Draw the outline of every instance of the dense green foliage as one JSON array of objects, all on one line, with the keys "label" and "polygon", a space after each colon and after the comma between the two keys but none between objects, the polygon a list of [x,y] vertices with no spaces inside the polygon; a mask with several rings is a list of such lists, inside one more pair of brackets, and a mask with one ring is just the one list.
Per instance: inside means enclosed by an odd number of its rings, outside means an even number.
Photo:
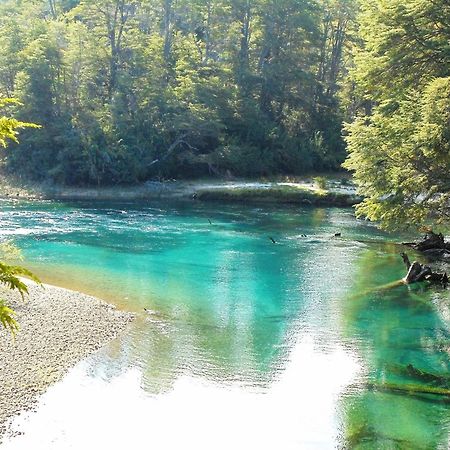
[{"label": "dense green foliage", "polygon": [[99,184],[134,183],[157,177],[197,176],[206,174],[265,175],[276,173],[301,173],[312,169],[323,170],[338,168],[346,155],[341,133],[342,115],[338,97],[339,84],[345,70],[343,63],[355,9],[352,0],[86,0],[5,0],[0,7],[0,93],[19,98],[24,105],[16,110],[20,118],[43,125],[41,132],[23,132],[20,145],[9,150],[8,161],[10,169],[34,178],[68,184]]},{"label": "dense green foliage", "polygon": [[445,0],[372,0],[363,1],[361,17],[361,36],[365,43],[356,56],[356,67],[353,76],[362,99],[363,112],[347,129],[349,134],[347,139],[350,155],[344,166],[355,172],[355,177],[366,200],[358,207],[357,212],[386,226],[393,227],[449,222],[450,218],[450,3]]},{"label": "dense green foliage", "polygon": [[[19,266],[13,266],[0,262],[0,284],[11,290],[15,290],[19,292],[23,300],[26,293],[28,295],[28,289],[26,285],[19,277],[24,276],[31,278],[38,281],[31,272]],[[15,319],[14,320],[15,313],[8,305],[6,301],[0,298],[0,322],[4,328],[8,329],[13,334],[19,329],[19,325]]]},{"label": "dense green foliage", "polygon": [[[0,146],[6,148],[8,141],[12,141],[18,143],[17,137],[19,129],[28,128],[38,128],[38,126],[34,124],[19,121],[15,118],[2,115],[0,118]],[[8,98],[0,99],[0,110],[6,108],[11,105],[15,105],[20,104],[14,99]]]},{"label": "dense green foliage", "polygon": [[[17,290],[23,298],[28,292],[27,287],[19,278],[21,276],[26,276],[38,282],[36,277],[30,272],[22,267],[10,265],[0,261],[0,285],[12,290]],[[0,116],[0,145],[6,147],[8,141],[18,142],[17,137],[18,129],[23,128],[36,128],[35,124],[21,122],[13,118],[5,116]],[[18,324],[14,318],[15,313],[8,305],[5,300],[0,298],[0,324],[14,333],[18,330]],[[17,249],[8,242],[4,242],[0,244],[0,256],[3,260],[6,257],[18,258]],[[14,99],[5,99],[0,101],[0,108],[13,104],[18,104]]]},{"label": "dense green foliage", "polygon": [[[2,261],[0,261],[0,286],[10,290],[17,291],[23,299],[28,292],[27,285],[19,278],[23,276],[27,277],[39,283],[39,280],[28,270],[20,266],[8,264]],[[4,328],[8,330],[13,334],[17,332],[19,328],[19,325],[14,317],[15,313],[4,299],[0,298],[0,323]],[[22,256],[20,250],[11,243],[12,242],[4,241],[0,243],[0,260],[22,260]],[[2,135],[0,131],[0,136]]]}]

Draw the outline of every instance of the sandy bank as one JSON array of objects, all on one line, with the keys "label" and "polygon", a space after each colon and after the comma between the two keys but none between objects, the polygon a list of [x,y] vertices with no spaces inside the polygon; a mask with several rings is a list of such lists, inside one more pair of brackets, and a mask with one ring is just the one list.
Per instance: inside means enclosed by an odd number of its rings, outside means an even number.
[{"label": "sandy bank", "polygon": [[132,319],[131,314],[117,310],[112,306],[98,299],[72,291],[47,285],[41,287],[28,282],[30,295],[26,302],[22,302],[18,296],[9,292],[1,292],[2,297],[6,299],[16,312],[21,328],[14,341],[6,330],[0,329],[0,441],[7,431],[7,420],[21,411],[32,409],[38,398],[51,384],[61,379],[65,372],[84,357],[98,349],[119,334]]},{"label": "sandy bank", "polygon": [[362,200],[357,194],[355,186],[348,181],[343,184],[342,180],[330,177],[327,182],[327,189],[319,189],[311,179],[300,179],[294,182],[270,181],[259,182],[244,180],[238,181],[213,180],[150,182],[133,186],[93,187],[41,186],[37,185],[25,188],[14,188],[4,182],[0,179],[0,198],[14,198],[86,201],[98,200],[107,201],[163,200],[180,199],[206,201],[221,201],[239,203],[251,203],[304,204],[322,206],[350,206],[358,203]]}]

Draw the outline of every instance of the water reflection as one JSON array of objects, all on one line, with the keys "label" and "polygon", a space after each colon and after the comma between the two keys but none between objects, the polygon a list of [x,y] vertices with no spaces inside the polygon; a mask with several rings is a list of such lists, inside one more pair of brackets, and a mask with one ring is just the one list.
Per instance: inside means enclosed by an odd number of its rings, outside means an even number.
[{"label": "water reflection", "polygon": [[342,400],[342,406],[345,413],[345,447],[350,448],[399,448],[403,449],[448,448],[450,432],[450,360],[449,303],[448,291],[420,286],[386,286],[386,281],[402,277],[402,265],[395,266],[391,260],[398,255],[381,255],[372,249],[364,252],[358,260],[359,268],[353,288],[354,295],[346,297],[343,301],[342,327],[345,337],[356,343],[365,363],[365,375]]},{"label": "water reflection", "polygon": [[[404,275],[398,247],[387,243],[390,237],[366,224],[355,221],[351,211],[335,209],[257,208],[193,204],[122,205],[36,203],[4,205],[0,212],[5,234],[14,236],[33,267],[44,280],[97,295],[139,314],[137,319],[122,336],[83,363],[50,393],[30,426],[37,431],[42,420],[56,421],[63,402],[77,402],[72,398],[97,399],[91,413],[116,423],[110,415],[118,414],[135,435],[145,439],[135,412],[129,420],[103,397],[119,397],[129,411],[140,411],[169,433],[168,427],[194,425],[183,402],[193,402],[198,420],[210,424],[212,412],[228,429],[245,431],[247,439],[260,428],[258,448],[325,448],[332,448],[339,444],[347,448],[415,448],[445,446],[448,441],[448,403],[438,403],[443,397],[405,394],[391,386],[409,383],[445,388],[449,366],[449,310],[447,293],[403,287],[389,288],[385,285]],[[53,429],[78,441],[74,431],[88,425],[67,413],[65,426]],[[223,440],[223,447],[215,439],[214,448],[243,448],[235,439]],[[170,448],[162,435],[155,448]],[[196,448],[212,448],[206,436]],[[170,407],[182,412],[170,422]],[[244,412],[251,418],[247,428],[243,428]],[[336,231],[342,232],[342,239],[333,238]],[[269,236],[273,236],[278,244],[271,244]],[[154,313],[144,314],[144,306]],[[164,410],[159,420],[154,415]]]},{"label": "water reflection", "polygon": [[[289,214],[290,228],[283,224],[283,215],[273,216],[263,214],[258,224],[254,224],[252,229],[279,230],[280,245],[274,246],[269,243],[266,236],[256,238],[245,234],[223,242],[223,232],[218,241],[210,233],[207,243],[196,235],[182,245],[164,252],[165,271],[159,263],[157,271],[159,286],[151,286],[151,299],[139,297],[142,304],[153,309],[155,313],[137,320],[120,342],[101,355],[93,370],[113,376],[131,366],[139,367],[143,376],[142,383],[147,392],[155,394],[170,391],[178,378],[184,373],[226,385],[237,384],[255,389],[268,389],[291,360],[290,353],[298,338],[299,333],[308,333],[313,336],[317,351],[327,353],[339,340],[333,315],[329,313],[329,299],[336,299],[343,295],[351,282],[351,259],[357,246],[352,245],[346,252],[342,252],[342,244],[330,241],[328,228],[334,213],[325,211],[321,216],[321,222],[328,218],[325,229],[317,228],[317,213],[301,218],[301,228],[310,235],[305,239],[294,238],[298,228]],[[154,276],[155,270],[147,269],[150,278]],[[171,265],[181,269],[173,274]],[[133,283],[127,282],[128,290]],[[196,254],[201,246],[201,255]]]},{"label": "water reflection", "polygon": [[[252,449],[265,450],[323,449],[334,448],[339,436],[339,425],[336,415],[336,400],[352,378],[357,366],[344,349],[336,344],[326,355],[318,352],[313,338],[300,335],[291,355],[292,362],[270,389],[264,393],[230,385],[226,389],[220,384],[184,374],[177,379],[171,391],[163,395],[148,396],[140,387],[142,374],[138,369],[129,369],[105,382],[100,376],[89,376],[86,363],[79,365],[60,383],[52,387],[44,396],[37,413],[17,418],[14,425],[25,434],[5,443],[5,450],[23,450],[34,449],[57,450],[68,448],[101,448],[116,449],[127,448],[142,449],[151,447],[159,450],[186,449],[207,450]],[[333,371],[334,377],[328,376]]]},{"label": "water reflection", "polygon": [[[340,296],[346,283],[335,284],[336,280],[350,277],[341,267],[350,264],[353,252],[342,253],[343,243],[330,241],[335,226],[353,233],[353,220],[349,211],[318,209],[300,210],[223,207],[219,210],[215,207],[187,204],[150,206],[134,204],[128,208],[124,218],[123,209],[107,205],[99,209],[88,205],[65,205],[49,203],[37,211],[35,205],[16,206],[5,212],[10,231],[20,228],[30,231],[24,236],[18,236],[18,242],[31,262],[38,261],[34,268],[45,280],[67,285],[67,271],[71,274],[71,287],[78,288],[111,300],[123,307],[141,313],[144,307],[156,311],[155,315],[138,319],[116,347],[111,347],[111,357],[105,356],[105,364],[113,374],[120,367],[139,366],[144,374],[144,386],[151,392],[163,392],[169,390],[179,375],[186,372],[214,380],[251,386],[268,387],[289,359],[289,353],[299,331],[307,329],[317,331],[322,319],[311,325],[308,311],[315,308],[326,310],[326,296]],[[272,245],[267,235],[275,235],[278,245]],[[56,224],[66,224],[60,229]]]}]

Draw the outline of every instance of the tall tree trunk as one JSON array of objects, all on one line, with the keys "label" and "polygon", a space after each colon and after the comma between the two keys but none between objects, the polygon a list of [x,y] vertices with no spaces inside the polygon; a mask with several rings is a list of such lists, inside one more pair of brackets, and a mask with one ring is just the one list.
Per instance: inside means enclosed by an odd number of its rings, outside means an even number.
[{"label": "tall tree trunk", "polygon": [[266,17],[267,22],[265,29],[265,35],[264,44],[260,55],[258,67],[260,72],[261,79],[260,102],[260,109],[271,119],[273,119],[272,99],[271,84],[273,80],[270,71],[271,60],[272,60],[277,52],[277,50],[274,46],[275,24],[272,17]]},{"label": "tall tree trunk", "polygon": [[207,63],[208,61],[211,57],[212,46],[211,35],[211,22],[212,10],[211,1],[207,1],[207,9],[206,22],[204,38],[205,40],[205,52],[204,63]]},{"label": "tall tree trunk", "polygon": [[56,20],[57,18],[57,11],[56,4],[55,0],[48,0],[50,12],[52,16],[52,18]]},{"label": "tall tree trunk", "polygon": [[164,39],[164,45],[163,54],[165,63],[168,64],[170,60],[172,45],[172,38],[173,40],[172,32],[173,10],[173,0],[164,0],[164,27],[163,31]]},{"label": "tall tree trunk", "polygon": [[327,54],[329,37],[331,25],[331,17],[329,13],[327,13],[323,21],[323,28],[321,41],[320,48],[320,54],[319,65],[317,73],[317,84],[314,95],[314,104],[317,105],[323,92],[323,86],[325,81],[327,62]]},{"label": "tall tree trunk", "polygon": [[249,51],[251,31],[250,25],[252,16],[252,0],[240,0],[235,3],[235,13],[234,11],[235,20],[239,27],[239,48],[237,52],[237,56],[235,66],[237,83],[241,92],[244,97],[248,96],[250,86],[247,81],[247,75],[249,71]]},{"label": "tall tree trunk", "polygon": [[116,1],[112,9],[105,8],[105,9],[98,7],[99,11],[104,15],[106,24],[110,50],[110,58],[109,63],[110,69],[108,91],[109,98],[111,99],[117,87],[118,74],[122,48],[122,42],[125,26],[130,16],[134,11],[131,7],[127,7],[124,0],[116,0]]},{"label": "tall tree trunk", "polygon": [[252,15],[250,0],[246,0],[242,13],[241,24],[241,37],[239,57],[240,65],[243,71],[248,70],[249,64],[249,53],[250,35],[250,31],[251,13]]},{"label": "tall tree trunk", "polygon": [[329,92],[332,96],[336,93],[337,89],[337,82],[339,74],[341,68],[343,47],[345,42],[347,25],[349,21],[344,17],[340,17],[337,24],[335,29],[333,30],[331,55],[330,62],[328,78]]}]

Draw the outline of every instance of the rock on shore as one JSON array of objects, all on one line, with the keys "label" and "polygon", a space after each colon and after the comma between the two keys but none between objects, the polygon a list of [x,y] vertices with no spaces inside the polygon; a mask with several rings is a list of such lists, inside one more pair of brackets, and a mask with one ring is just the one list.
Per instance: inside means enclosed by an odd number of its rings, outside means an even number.
[{"label": "rock on shore", "polygon": [[14,340],[6,330],[0,327],[0,441],[6,432],[8,419],[22,411],[32,409],[41,394],[45,392],[48,386],[62,378],[66,371],[86,356],[98,349],[117,336],[133,318],[132,314],[119,311],[112,306],[98,299],[76,292],[48,285],[40,286],[29,282],[29,296],[24,303],[17,294],[6,291],[0,292],[0,296],[8,301],[9,305],[15,310],[21,328]]}]

